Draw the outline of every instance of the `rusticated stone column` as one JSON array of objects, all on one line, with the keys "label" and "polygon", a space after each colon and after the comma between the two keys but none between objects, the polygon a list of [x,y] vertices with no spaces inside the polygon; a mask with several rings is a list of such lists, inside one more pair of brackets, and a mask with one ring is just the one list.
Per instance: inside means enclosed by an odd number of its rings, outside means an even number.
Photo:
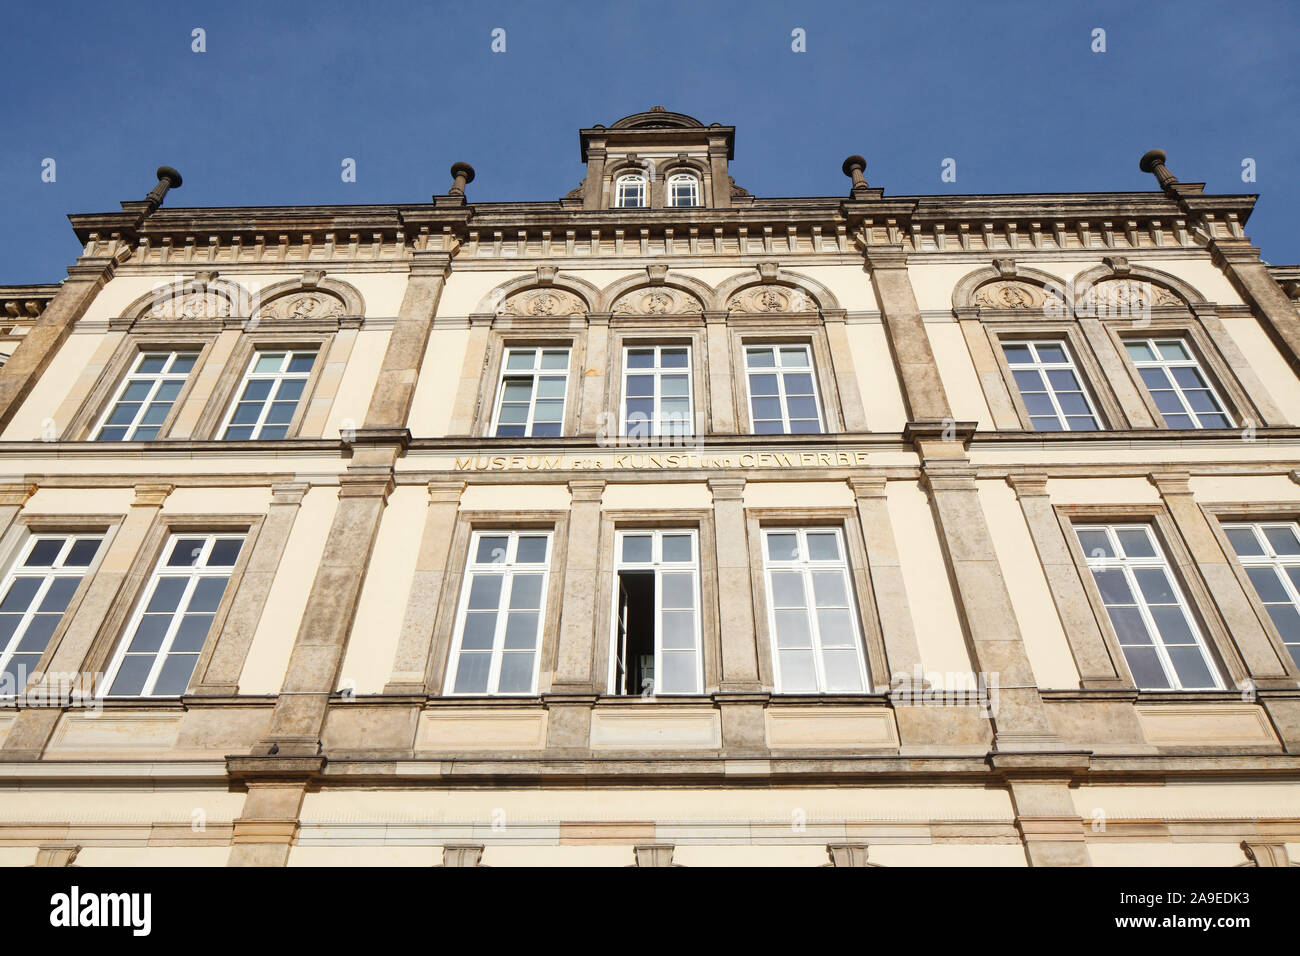
[{"label": "rusticated stone column", "polygon": [[431,481],[428,486],[429,502],[415,570],[410,588],[391,678],[385,689],[386,694],[426,695],[432,689],[427,686],[434,625],[448,571],[447,562],[461,496],[466,486],[465,481]]},{"label": "rusticated stone column", "polygon": [[1090,866],[1091,862],[1087,847],[1085,825],[1074,804],[1070,790],[1071,779],[1087,771],[1089,754],[1063,752],[1048,754],[994,754],[991,758],[994,771],[1004,779],[1012,800],[1016,826],[1021,835],[1029,866]]},{"label": "rusticated stone column", "polygon": [[951,411],[907,270],[907,255],[900,246],[869,246],[865,255],[894,362],[900,378],[904,398],[910,421],[940,421],[951,418]]},{"label": "rusticated stone column", "polygon": [[239,679],[303,499],[310,487],[305,481],[273,485],[271,503],[242,577],[233,602],[210,658],[199,666],[200,679],[193,685],[192,693],[201,696],[224,696],[237,694]]},{"label": "rusticated stone column", "polygon": [[1047,476],[1042,474],[1008,476],[1007,480],[1017,496],[1078,671],[1082,688],[1115,688],[1127,685],[1110,653],[1046,490]]}]

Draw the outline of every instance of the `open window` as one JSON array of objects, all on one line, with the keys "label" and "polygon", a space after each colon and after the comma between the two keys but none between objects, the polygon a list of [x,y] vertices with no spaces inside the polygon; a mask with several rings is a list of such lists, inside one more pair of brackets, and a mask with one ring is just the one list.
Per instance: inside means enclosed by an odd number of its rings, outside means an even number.
[{"label": "open window", "polygon": [[702,682],[698,538],[695,530],[639,530],[618,532],[616,537],[615,612],[609,681],[611,694],[622,696],[646,696],[700,693]]}]

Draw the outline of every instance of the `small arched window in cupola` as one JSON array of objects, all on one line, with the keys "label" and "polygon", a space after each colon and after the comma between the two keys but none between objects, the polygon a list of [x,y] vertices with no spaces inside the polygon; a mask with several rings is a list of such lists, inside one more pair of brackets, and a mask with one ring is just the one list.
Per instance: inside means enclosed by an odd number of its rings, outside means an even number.
[{"label": "small arched window in cupola", "polygon": [[691,207],[701,205],[699,179],[690,173],[679,173],[669,176],[667,183],[667,206],[672,207]]},{"label": "small arched window in cupola", "polygon": [[644,207],[646,203],[646,178],[640,174],[628,174],[619,177],[616,182],[614,204],[615,208],[631,208]]}]

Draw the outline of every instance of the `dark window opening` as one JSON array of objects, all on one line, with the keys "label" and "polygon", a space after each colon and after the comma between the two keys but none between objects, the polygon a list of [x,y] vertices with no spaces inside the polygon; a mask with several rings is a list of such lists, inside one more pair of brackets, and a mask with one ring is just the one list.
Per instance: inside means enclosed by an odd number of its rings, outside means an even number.
[{"label": "dark window opening", "polygon": [[655,585],[656,577],[654,571],[619,571],[618,576],[618,612],[614,694],[631,696],[650,695],[654,693],[655,667],[655,616],[656,600]]}]

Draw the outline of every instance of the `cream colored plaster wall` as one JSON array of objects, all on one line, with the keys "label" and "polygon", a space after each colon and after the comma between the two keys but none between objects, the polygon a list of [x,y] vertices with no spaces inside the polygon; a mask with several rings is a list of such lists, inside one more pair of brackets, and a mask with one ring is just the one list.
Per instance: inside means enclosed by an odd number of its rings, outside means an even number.
[{"label": "cream colored plaster wall", "polygon": [[1247,362],[1262,382],[1266,391],[1285,417],[1287,423],[1293,426],[1300,425],[1300,379],[1290,368],[1255,317],[1248,316],[1237,318],[1220,318],[1220,322],[1241,351]]},{"label": "cream colored plaster wall", "polygon": [[205,515],[236,514],[264,514],[270,505],[271,495],[269,487],[218,488],[206,487],[176,488],[164,501],[162,512],[170,514]]},{"label": "cream colored plaster wall", "polygon": [[1275,503],[1288,502],[1300,502],[1300,486],[1287,477],[1280,475],[1262,476],[1201,476],[1190,478],[1190,487],[1198,502],[1203,504],[1261,502]]},{"label": "cream colored plaster wall", "polygon": [[404,866],[423,867],[437,866],[442,863],[442,848],[437,846],[327,846],[298,844],[291,848],[287,866],[293,867]]},{"label": "cream colored plaster wall", "polygon": [[901,432],[907,420],[906,409],[899,380],[883,324],[855,324],[847,325],[847,335],[869,429],[876,432]]},{"label": "cream colored plaster wall", "polygon": [[231,851],[226,844],[212,846],[87,846],[82,848],[75,861],[77,867],[96,867],[100,866],[125,867],[225,867]]},{"label": "cream colored plaster wall", "polygon": [[102,340],[100,336],[86,334],[69,336],[3,432],[0,439],[7,441],[24,440],[37,440],[42,438],[46,420],[52,421],[54,437],[60,436],[67,423],[54,420],[57,412],[72,388],[76,386],[83,370],[93,357]]},{"label": "cream colored plaster wall", "polygon": [[824,507],[853,508],[856,500],[846,481],[808,482],[756,481],[747,482],[744,491],[744,503],[746,507],[761,508],[791,508]]},{"label": "cream colored plaster wall", "polygon": [[358,335],[350,355],[335,399],[330,409],[322,437],[329,439],[338,437],[341,429],[350,423],[352,428],[363,427],[372,394],[377,383],[390,336],[390,331],[363,331]]},{"label": "cream colored plaster wall", "polygon": [[707,867],[816,867],[826,865],[829,859],[825,846],[820,844],[792,845],[712,845],[685,844],[674,847],[673,863],[684,866]]},{"label": "cream colored plaster wall", "polygon": [[428,503],[428,492],[422,487],[403,486],[395,489],[389,497],[362,591],[337,687],[358,694],[381,693],[390,676],[411,581],[413,576]]},{"label": "cream colored plaster wall", "polygon": [[915,482],[891,481],[887,484],[888,508],[896,539],[905,587],[915,626],[922,665],[934,687],[965,687],[966,683],[944,680],[945,673],[970,675],[973,671],[938,536],[927,497]]},{"label": "cream colored plaster wall", "polygon": [[997,844],[871,844],[867,861],[885,866],[1023,867],[1028,865],[1023,846],[1017,843]]},{"label": "cream colored plaster wall", "polygon": [[1053,505],[1072,504],[1150,504],[1159,502],[1159,494],[1154,485],[1144,478],[1091,478],[1087,479],[1051,479],[1047,484],[1047,492]]},{"label": "cream colored plaster wall", "polygon": [[535,270],[513,270],[484,272],[476,271],[456,271],[454,260],[452,270],[443,288],[437,310],[437,317],[466,317],[478,311],[480,301],[499,285],[531,273],[535,276]]},{"label": "cream colored plaster wall", "polygon": [[712,507],[712,496],[707,484],[693,482],[656,485],[626,482],[607,484],[603,492],[602,507],[610,510],[675,509],[708,509]]},{"label": "cream colored plaster wall", "polygon": [[1203,256],[1192,259],[1185,258],[1171,259],[1152,258],[1130,255],[1128,259],[1131,265],[1136,265],[1172,274],[1198,291],[1207,301],[1223,305],[1241,305],[1243,301],[1222,271],[1214,265],[1207,252]]},{"label": "cream colored plaster wall", "polygon": [[486,846],[480,862],[485,866],[504,867],[605,867],[632,866],[635,860],[634,846],[628,845],[525,846],[495,845]]},{"label": "cream colored plaster wall", "polygon": [[1079,676],[1040,562],[1014,491],[1003,481],[978,481],[977,485],[995,549],[1011,599],[1037,685],[1042,688],[1078,688]]},{"label": "cream colored plaster wall", "polygon": [[1205,843],[1162,842],[1129,842],[1094,840],[1088,843],[1088,854],[1094,866],[1191,867],[1197,866],[1216,867],[1230,867],[1247,861],[1237,842]]},{"label": "cream colored plaster wall", "polygon": [[34,865],[38,849],[34,844],[25,846],[0,847],[0,867],[25,867]]},{"label": "cream colored plaster wall", "polygon": [[972,820],[1010,822],[1014,817],[1008,792],[974,787],[839,787],[820,789],[678,789],[410,790],[330,790],[306,794],[300,818],[304,824],[319,824],[376,821],[436,823],[479,823],[488,827],[503,812],[512,824],[570,821],[645,821],[712,822],[763,821],[788,824],[800,810],[808,823],[883,820]]},{"label": "cream colored plaster wall", "polygon": [[462,510],[554,510],[567,511],[570,506],[570,494],[566,485],[560,484],[535,485],[487,484],[474,484],[466,488],[461,497],[460,506]]},{"label": "cream colored plaster wall", "polygon": [[[339,457],[319,457],[300,453],[291,445],[264,455],[233,457],[184,453],[177,455],[156,456],[140,454],[145,450],[131,443],[123,443],[92,457],[59,454],[60,446],[52,443],[48,454],[43,443],[38,450],[24,459],[12,459],[16,464],[10,475],[52,475],[84,478],[89,474],[117,475],[144,482],[154,482],[193,475],[229,474],[244,477],[250,474],[297,476],[303,481],[321,475],[330,479],[345,471],[347,462]],[[106,457],[110,453],[121,453],[124,457]]]},{"label": "cream colored plaster wall", "polygon": [[291,651],[337,505],[337,488],[323,487],[310,489],[303,499],[247,657],[240,679],[240,694],[251,695],[278,693],[283,683]]},{"label": "cream colored plaster wall", "polygon": [[124,515],[128,510],[134,495],[131,488],[62,488],[47,487],[39,489],[28,501],[23,510],[26,515],[67,514]]},{"label": "cream colored plaster wall", "polygon": [[1300,459],[1300,444],[1291,440],[1247,442],[1237,436],[1219,442],[1197,437],[1194,444],[1171,444],[1168,440],[1157,443],[1100,440],[1086,445],[1056,446],[1044,450],[1043,445],[972,445],[969,456],[975,464],[992,466],[1029,465],[1039,470],[1050,464],[1064,464],[1094,466],[1099,470],[1111,466],[1127,466],[1146,472],[1155,469],[1176,470],[1183,464],[1192,465],[1201,463],[1228,464],[1267,463],[1276,467],[1276,462]]},{"label": "cream colored plaster wall", "polygon": [[1080,816],[1092,819],[1095,810],[1100,809],[1110,819],[1182,818],[1294,818],[1300,803],[1300,783],[1260,781],[1246,784],[1173,783],[1163,786],[1088,786],[1070,790]]},{"label": "cream colored plaster wall", "polygon": [[[959,262],[924,262],[924,256],[913,256],[908,263],[908,271],[918,306],[924,312],[951,311],[953,290],[964,277],[977,270],[989,267],[993,258],[1016,257],[1015,251],[1006,250]],[[1099,256],[1095,261],[1073,260],[1062,262],[1022,254],[1016,262],[1057,277],[1063,287],[1066,279],[1095,264],[1100,264]],[[956,237],[949,237],[949,248],[959,245]]]},{"label": "cream colored plaster wall", "polygon": [[930,322],[925,327],[936,363],[955,421],[976,421],[979,429],[993,428],[993,422],[960,325],[954,322]]},{"label": "cream colored plaster wall", "polygon": [[352,272],[343,271],[327,273],[327,277],[352,285],[362,295],[366,319],[397,317],[407,284],[407,272],[402,270],[388,273]]},{"label": "cream colored plaster wall", "polygon": [[435,329],[430,336],[414,395],[413,403],[407,426],[415,438],[438,438],[446,435],[455,399],[470,333],[468,329]]},{"label": "cream colored plaster wall", "polygon": [[[193,822],[196,812],[202,813],[208,824],[229,823],[242,812],[245,794],[214,789],[163,789],[131,788],[111,789],[104,787],[81,790],[32,788],[0,791],[0,820],[9,823],[116,824]],[[215,765],[215,773],[220,776],[222,765],[219,760]]]}]

